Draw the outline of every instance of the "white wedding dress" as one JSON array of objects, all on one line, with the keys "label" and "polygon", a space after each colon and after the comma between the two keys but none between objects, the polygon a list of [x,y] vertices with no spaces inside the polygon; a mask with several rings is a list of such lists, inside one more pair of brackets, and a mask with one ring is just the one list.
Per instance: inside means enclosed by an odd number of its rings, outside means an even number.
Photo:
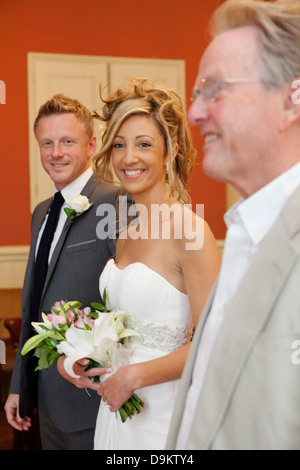
[{"label": "white wedding dress", "polygon": [[[130,316],[128,326],[137,330],[143,341],[136,339],[131,342],[132,352],[129,363],[138,363],[161,357],[177,349],[189,340],[192,321],[188,297],[177,289],[164,278],[144,264],[137,262],[129,265],[123,269],[119,269],[112,258],[107,264],[100,278],[100,291],[102,296],[106,287],[108,309],[125,310]],[[144,408],[140,413],[133,416],[132,420],[127,419],[123,424],[118,414],[112,412],[101,402],[97,420],[95,435],[95,450],[130,450],[139,449],[160,450],[164,449],[178,385],[180,380],[176,380],[136,390],[137,395],[144,401]]]}]

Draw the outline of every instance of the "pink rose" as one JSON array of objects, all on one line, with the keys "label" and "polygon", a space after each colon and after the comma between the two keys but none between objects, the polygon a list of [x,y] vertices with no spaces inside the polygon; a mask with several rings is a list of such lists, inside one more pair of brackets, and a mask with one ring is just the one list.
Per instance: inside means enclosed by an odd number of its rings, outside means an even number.
[{"label": "pink rose", "polygon": [[61,305],[64,305],[65,303],[66,302],[62,300],[60,301],[56,301],[52,307],[51,310],[52,312],[54,308],[56,310],[61,310]]},{"label": "pink rose", "polygon": [[59,328],[59,325],[63,325],[66,324],[67,320],[66,316],[64,315],[58,315],[54,313],[50,313],[48,316],[49,320],[52,322],[52,326],[55,328]]},{"label": "pink rose", "polygon": [[66,313],[66,316],[70,325],[72,322],[73,324],[75,316],[73,311],[72,310],[68,310]]},{"label": "pink rose", "polygon": [[80,315],[76,321],[75,323],[75,327],[78,328],[84,329],[84,325],[88,325],[91,328],[93,328],[94,323],[94,319],[85,315],[83,311],[81,311]]}]

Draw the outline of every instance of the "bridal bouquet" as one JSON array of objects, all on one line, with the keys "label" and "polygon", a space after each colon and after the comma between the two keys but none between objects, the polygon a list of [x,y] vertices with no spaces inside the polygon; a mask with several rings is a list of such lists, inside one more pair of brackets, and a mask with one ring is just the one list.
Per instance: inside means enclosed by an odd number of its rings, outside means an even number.
[{"label": "bridal bouquet", "polygon": [[[47,368],[55,362],[60,356],[65,355],[64,367],[67,373],[74,378],[79,378],[73,371],[73,365],[81,359],[87,358],[91,361],[85,370],[95,367],[111,367],[114,371],[121,365],[126,363],[130,350],[126,348],[126,338],[133,336],[141,337],[133,330],[126,328],[124,324],[128,315],[123,311],[108,311],[105,304],[105,293],[103,294],[104,305],[97,303],[92,303],[93,311],[88,307],[82,309],[82,304],[77,301],[64,301],[56,302],[48,315],[42,313],[43,322],[32,322],[33,327],[37,334],[29,339],[22,348],[21,354],[24,355],[34,349],[34,355],[39,358],[37,370],[41,370]],[[133,394],[131,398],[118,410],[122,421],[124,423],[129,416],[130,420],[134,414],[141,411],[144,404],[137,395]],[[91,378],[92,381],[100,381],[100,376]]]}]

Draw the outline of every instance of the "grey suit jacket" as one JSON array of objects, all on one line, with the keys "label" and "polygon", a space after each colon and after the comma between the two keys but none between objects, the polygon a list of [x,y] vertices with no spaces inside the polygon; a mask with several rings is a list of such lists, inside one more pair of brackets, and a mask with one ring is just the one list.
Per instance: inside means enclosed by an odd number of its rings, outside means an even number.
[{"label": "grey suit jacket", "polygon": [[[300,449],[300,366],[292,362],[293,342],[300,339],[300,186],[284,207],[253,260],[232,301],[214,345],[201,392],[197,400],[196,412],[192,419],[192,424],[186,449]],[[186,397],[191,381],[196,356],[204,325],[210,310],[218,280],[211,293],[200,319],[184,371],[167,442],[167,449],[175,449]]]},{"label": "grey suit jacket", "polygon": [[[84,306],[89,306],[91,302],[100,301],[99,284],[99,277],[107,261],[115,252],[116,239],[108,238],[100,241],[96,234],[96,227],[101,218],[96,215],[97,208],[100,204],[107,203],[115,205],[116,189],[106,183],[98,182],[93,175],[86,185],[81,194],[86,195],[93,204],[91,208],[73,221],[67,230],[62,232],[54,251],[48,271],[40,306],[40,312],[49,313],[54,302],[58,300],[79,300]],[[48,369],[40,372],[34,372],[36,359],[30,355],[22,356],[18,352],[12,378],[10,392],[20,394],[20,415],[24,416],[38,404],[38,388],[37,379],[45,397],[52,419],[57,428],[64,432],[75,432],[85,429],[91,429],[95,424],[100,398],[95,392],[90,391],[90,396],[82,389],[77,388],[61,377],[55,364]],[[34,334],[31,324],[31,300],[35,250],[38,233],[51,201],[49,198],[38,205],[33,214],[31,228],[31,244],[29,258],[24,282],[22,300],[22,327],[19,351],[26,340]],[[117,227],[113,226],[108,228],[113,233]]]}]

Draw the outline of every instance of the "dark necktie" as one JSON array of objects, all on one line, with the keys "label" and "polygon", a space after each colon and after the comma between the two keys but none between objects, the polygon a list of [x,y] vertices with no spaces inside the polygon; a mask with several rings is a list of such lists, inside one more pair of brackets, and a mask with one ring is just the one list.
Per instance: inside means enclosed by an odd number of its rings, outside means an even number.
[{"label": "dark necktie", "polygon": [[34,272],[33,294],[32,298],[33,304],[33,308],[32,315],[33,321],[40,321],[40,315],[39,308],[45,280],[47,276],[49,252],[58,221],[60,210],[64,202],[64,199],[60,192],[56,192],[52,203],[50,207],[50,211],[48,217],[40,242],[36,258]]}]

